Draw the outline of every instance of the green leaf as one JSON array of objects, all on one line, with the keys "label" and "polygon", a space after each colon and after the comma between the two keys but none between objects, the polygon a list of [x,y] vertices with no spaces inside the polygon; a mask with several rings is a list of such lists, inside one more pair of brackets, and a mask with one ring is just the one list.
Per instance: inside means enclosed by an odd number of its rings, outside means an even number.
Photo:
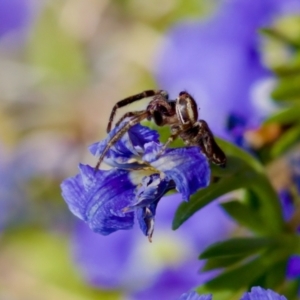
[{"label": "green leaf", "polygon": [[230,268],[205,284],[205,287],[212,290],[220,290],[224,289],[229,290],[236,290],[241,288],[246,287],[252,284],[265,274],[277,264],[286,261],[294,251],[298,243],[297,239],[298,237],[294,235],[287,234],[274,237],[274,243],[272,246],[272,237],[267,251],[263,252],[263,254],[245,263],[234,268]]},{"label": "green leaf", "polygon": [[300,98],[300,83],[299,85],[300,79],[300,75],[290,77],[282,78],[279,82],[277,86],[273,91],[270,96],[275,100],[299,100]]},{"label": "green leaf", "polygon": [[290,62],[292,63],[288,65],[284,65],[276,66],[272,68],[275,73],[280,77],[291,76],[298,75],[300,72],[300,67],[299,60],[298,58],[294,60],[296,61]]},{"label": "green leaf", "polygon": [[209,281],[204,285],[207,289],[215,291],[216,290],[237,290],[246,286],[260,276],[265,272],[265,266],[264,262],[263,257],[259,257],[251,261],[232,270],[226,271]]},{"label": "green leaf", "polygon": [[293,39],[280,30],[273,28],[261,28],[260,31],[263,34],[267,36],[278,40],[290,46],[295,48],[299,48],[300,46],[300,42],[294,39]]},{"label": "green leaf", "polygon": [[206,188],[200,190],[192,196],[189,202],[185,202],[180,205],[175,214],[172,227],[174,230],[178,228],[183,223],[196,212],[211,202],[215,199],[229,192],[236,190],[240,188],[247,187],[251,184],[251,178],[249,178],[249,174],[245,172],[241,172],[234,176],[221,178],[218,182],[212,184]]},{"label": "green leaf", "polygon": [[225,140],[219,138],[215,138],[218,144],[224,152],[225,152],[226,156],[232,156],[238,158],[253,169],[257,171],[258,172],[263,172],[263,166],[259,163],[260,162],[256,159],[250,154],[242,149],[231,143]]},{"label": "green leaf", "polygon": [[286,125],[287,124],[296,123],[294,122],[299,122],[300,110],[300,106],[298,105],[294,105],[280,110],[272,115],[264,121],[264,124],[270,124],[274,123]]},{"label": "green leaf", "polygon": [[242,188],[246,189],[251,188],[256,196],[259,198],[260,208],[259,214],[264,218],[266,230],[270,233],[275,233],[282,232],[284,225],[281,208],[277,194],[264,174],[257,173],[249,168],[247,169],[243,169],[237,173],[231,176],[222,178],[218,181],[192,195],[190,201],[182,203],[178,208],[175,214],[172,226],[174,230],[178,228],[190,217],[196,212],[211,202],[215,199],[232,191]]},{"label": "green leaf", "polygon": [[255,232],[260,233],[265,233],[266,229],[265,224],[263,220],[259,215],[257,211],[252,208],[248,205],[237,200],[233,200],[235,201],[230,201],[223,203],[221,203],[221,205],[226,212],[234,219],[240,224],[250,229]]},{"label": "green leaf", "polygon": [[216,243],[210,246],[205,250],[202,253],[199,257],[201,259],[205,259],[215,257],[221,258],[226,257],[238,256],[255,254],[257,252],[275,244],[275,240],[271,238],[261,237],[263,238],[252,237],[247,238],[235,238],[231,239],[221,242]]},{"label": "green leaf", "polygon": [[300,125],[297,125],[289,129],[284,133],[281,136],[276,142],[273,146],[271,150],[271,154],[273,158],[276,158],[287,150],[297,142],[300,140]]},{"label": "green leaf", "polygon": [[243,160],[241,158],[230,155],[227,155],[227,163],[225,168],[221,168],[221,167],[216,165],[212,163],[210,165],[211,171],[213,176],[222,177],[227,177],[233,175],[239,171],[248,167],[248,164]]},{"label": "green leaf", "polygon": [[272,266],[268,271],[265,276],[265,280],[266,282],[265,286],[270,287],[268,288],[274,289],[283,283],[286,276],[287,264],[287,260],[285,259],[281,261],[280,261]]},{"label": "green leaf", "polygon": [[245,255],[240,255],[224,257],[212,258],[208,259],[202,269],[202,271],[208,271],[216,269],[228,267],[233,265],[241,261],[247,257],[249,255],[247,254]]}]

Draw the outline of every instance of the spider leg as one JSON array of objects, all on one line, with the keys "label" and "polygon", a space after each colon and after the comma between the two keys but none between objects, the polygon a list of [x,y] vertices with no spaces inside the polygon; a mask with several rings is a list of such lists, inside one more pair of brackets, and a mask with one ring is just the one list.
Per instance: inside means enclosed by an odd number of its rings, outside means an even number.
[{"label": "spider leg", "polygon": [[201,148],[204,153],[208,158],[210,160],[214,163],[221,166],[221,167],[225,167],[226,165],[226,156],[216,142],[212,133],[207,123],[203,120],[199,120],[198,124],[200,128],[198,136],[198,142]]},{"label": "spider leg", "polygon": [[115,104],[112,110],[109,118],[109,122],[107,126],[107,133],[109,133],[111,129],[112,123],[115,116],[116,112],[118,108],[123,107],[129,104],[142,99],[154,96],[160,94],[166,98],[167,100],[168,96],[168,95],[166,91],[160,90],[147,90],[143,92],[126,98],[122,100],[121,100]]},{"label": "spider leg", "polygon": [[97,171],[99,169],[100,165],[104,158],[108,150],[132,127],[140,122],[144,119],[148,117],[148,112],[146,111],[142,111],[140,114],[134,117],[125,124],[110,140],[107,144],[100,156],[97,163],[95,167],[95,171]]},{"label": "spider leg", "polygon": [[179,133],[175,133],[177,134],[173,134],[170,136],[169,137],[167,141],[163,146],[159,152],[158,151],[157,157],[158,157],[163,154],[170,143],[172,142],[178,137]]},{"label": "spider leg", "polygon": [[137,116],[143,112],[144,111],[137,111],[135,112],[128,112],[126,113],[116,122],[115,126],[119,126],[122,122],[125,119],[129,117],[133,117]]},{"label": "spider leg", "polygon": [[183,125],[175,125],[171,127],[171,132],[172,132],[167,141],[163,146],[162,148],[157,155],[157,157],[164,153],[168,145],[172,142],[185,130],[185,126]]}]

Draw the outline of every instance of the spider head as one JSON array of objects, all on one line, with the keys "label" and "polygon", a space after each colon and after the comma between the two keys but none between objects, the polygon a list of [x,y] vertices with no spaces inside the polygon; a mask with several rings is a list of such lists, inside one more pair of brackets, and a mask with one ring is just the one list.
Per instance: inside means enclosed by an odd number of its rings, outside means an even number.
[{"label": "spider head", "polygon": [[186,124],[189,123],[194,124],[198,119],[198,114],[197,105],[193,97],[188,93],[184,91],[183,91],[179,93],[179,96],[176,101],[176,113],[178,117],[182,124]]}]

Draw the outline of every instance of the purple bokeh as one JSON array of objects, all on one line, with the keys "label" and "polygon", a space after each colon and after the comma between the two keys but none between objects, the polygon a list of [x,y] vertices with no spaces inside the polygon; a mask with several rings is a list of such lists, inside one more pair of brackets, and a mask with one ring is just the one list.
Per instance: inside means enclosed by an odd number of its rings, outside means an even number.
[{"label": "purple bokeh", "polygon": [[30,5],[30,0],[1,0],[0,3],[0,38],[6,34],[10,33],[10,32],[22,29],[28,25],[31,16]]},{"label": "purple bokeh", "polygon": [[85,279],[91,284],[97,287],[107,289],[119,289],[131,299],[155,299],[159,297],[165,299],[176,299],[179,295],[213,277],[216,272],[198,273],[204,262],[197,261],[197,257],[202,250],[212,243],[226,238],[235,226],[232,221],[228,219],[215,202],[197,213],[184,224],[176,232],[171,231],[171,224],[175,211],[181,200],[180,195],[173,195],[164,198],[160,203],[156,218],[156,229],[152,245],[145,240],[136,227],[131,231],[118,232],[106,237],[94,233],[83,223],[78,223],[74,236],[73,243],[74,258]]},{"label": "purple bokeh", "polygon": [[187,21],[177,24],[170,29],[160,50],[157,55],[156,78],[159,86],[169,92],[173,98],[182,90],[186,89],[197,99],[200,109],[200,117],[208,122],[214,133],[229,138],[226,128],[227,119],[233,114],[237,114],[246,119],[250,125],[255,124],[267,113],[255,104],[253,92],[264,80],[268,80],[273,75],[263,64],[261,54],[261,38],[258,32],[259,28],[270,25],[274,19],[280,15],[300,10],[300,4],[293,0],[280,1],[276,0],[255,1],[251,0],[233,0],[231,1],[223,1],[215,14],[210,18],[199,21]]}]

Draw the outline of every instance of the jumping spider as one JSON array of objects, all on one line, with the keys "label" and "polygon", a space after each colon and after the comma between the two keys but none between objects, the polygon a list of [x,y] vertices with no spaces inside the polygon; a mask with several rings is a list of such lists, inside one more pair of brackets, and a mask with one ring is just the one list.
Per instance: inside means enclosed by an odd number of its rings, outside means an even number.
[{"label": "jumping spider", "polygon": [[171,130],[171,134],[161,151],[158,155],[162,154],[169,144],[178,137],[182,139],[186,145],[193,146],[199,146],[201,150],[211,162],[222,167],[226,166],[226,157],[224,153],[217,144],[211,131],[206,121],[202,120],[198,120],[198,114],[197,105],[193,97],[185,91],[180,92],[176,100],[169,100],[168,93],[163,90],[147,90],[143,92],[126,98],[116,103],[111,112],[107,129],[108,134],[111,129],[112,123],[118,108],[126,106],[126,105],[152,96],[152,99],[145,110],[130,112],[125,113],[116,124],[117,127],[125,118],[130,118],[128,122],[113,136],[106,146],[101,155],[95,168],[97,170],[110,147],[115,143],[133,126],[145,119],[149,120],[153,119],[157,126],[169,125]]}]

